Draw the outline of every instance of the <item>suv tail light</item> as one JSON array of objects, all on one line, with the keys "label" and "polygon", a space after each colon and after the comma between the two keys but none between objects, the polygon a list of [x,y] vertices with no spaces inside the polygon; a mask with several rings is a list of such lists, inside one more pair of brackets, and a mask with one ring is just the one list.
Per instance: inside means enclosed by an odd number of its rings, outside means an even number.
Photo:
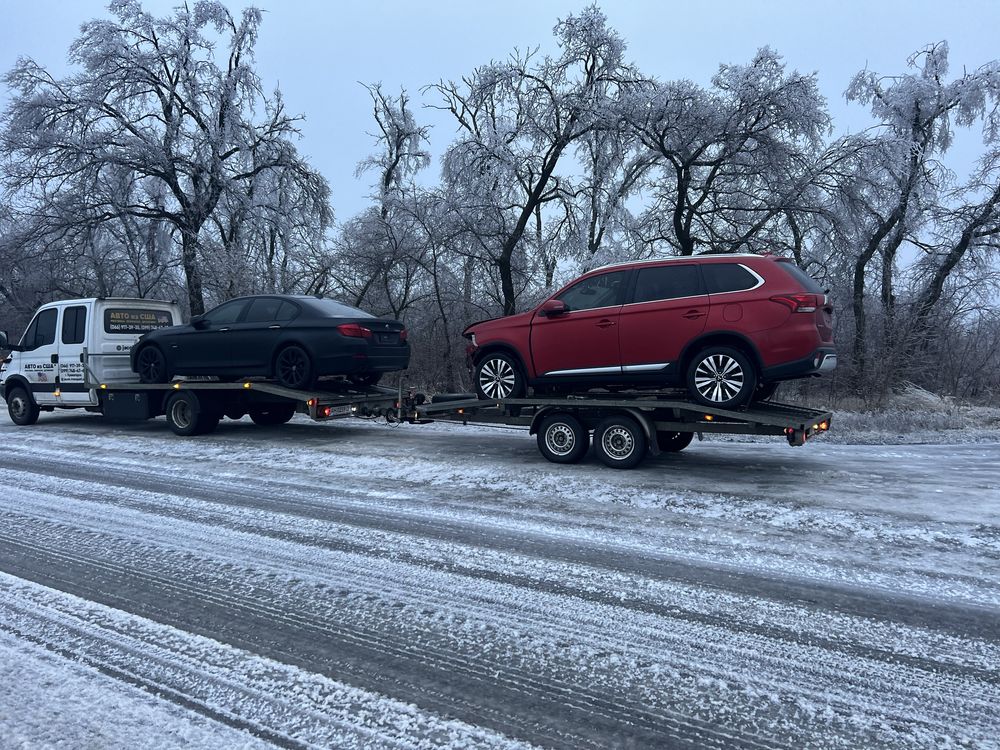
[{"label": "suv tail light", "polygon": [[804,293],[802,294],[794,294],[771,296],[771,301],[785,305],[794,313],[812,313],[816,311],[820,303],[817,295]]},{"label": "suv tail light", "polygon": [[356,323],[349,323],[345,324],[339,325],[336,328],[342,335],[350,337],[365,338],[372,338],[372,331],[369,329]]}]

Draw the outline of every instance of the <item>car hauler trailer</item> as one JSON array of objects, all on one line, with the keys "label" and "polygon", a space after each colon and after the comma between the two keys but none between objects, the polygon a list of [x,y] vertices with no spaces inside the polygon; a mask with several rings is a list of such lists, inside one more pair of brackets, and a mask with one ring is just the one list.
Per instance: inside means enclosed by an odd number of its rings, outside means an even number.
[{"label": "car hauler trailer", "polygon": [[527,426],[530,434],[535,435],[540,453],[551,462],[574,463],[585,457],[592,441],[596,456],[609,467],[624,469],[636,467],[647,455],[684,450],[696,434],[700,438],[704,433],[784,436],[791,446],[803,445],[809,438],[829,430],[832,412],[777,403],[761,402],[741,410],[728,410],[702,406],[678,397],[677,392],[653,392],[609,393],[591,392],[555,397],[540,397],[486,401],[465,394],[437,396],[428,403],[413,406],[417,418],[475,423]]},{"label": "car hauler trailer", "polygon": [[[544,458],[556,463],[574,463],[584,458],[592,442],[598,459],[612,468],[635,468],[647,455],[684,450],[696,435],[708,433],[784,436],[793,447],[830,428],[831,412],[766,402],[738,411],[701,406],[678,396],[677,392],[594,392],[490,401],[481,400],[470,394],[442,394],[427,400],[423,394],[402,391],[402,378],[397,388],[355,386],[346,381],[323,381],[311,390],[293,390],[265,380],[222,382],[199,379],[178,380],[164,384],[144,384],[136,382],[101,382],[93,373],[115,370],[108,358],[127,358],[127,353],[90,353],[85,347],[80,355],[83,391],[90,399],[63,404],[58,387],[54,392],[55,403],[40,407],[48,412],[56,408],[84,408],[118,421],[140,421],[163,415],[176,435],[191,436],[213,432],[223,417],[239,419],[248,414],[259,425],[282,425],[299,412],[317,421],[354,417],[377,418],[416,424],[442,421],[527,427]],[[33,419],[15,419],[15,406],[7,393],[10,414],[16,423],[30,424],[38,417],[36,404]]]}]

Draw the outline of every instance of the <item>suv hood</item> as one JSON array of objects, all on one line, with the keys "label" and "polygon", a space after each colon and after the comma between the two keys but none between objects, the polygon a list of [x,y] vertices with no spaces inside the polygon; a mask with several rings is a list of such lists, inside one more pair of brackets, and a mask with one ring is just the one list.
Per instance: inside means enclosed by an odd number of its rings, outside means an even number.
[{"label": "suv hood", "polygon": [[487,319],[471,324],[463,331],[462,336],[467,337],[472,334],[489,330],[494,327],[499,328],[505,328],[514,323],[528,323],[535,313],[534,309],[526,312],[513,315]]}]

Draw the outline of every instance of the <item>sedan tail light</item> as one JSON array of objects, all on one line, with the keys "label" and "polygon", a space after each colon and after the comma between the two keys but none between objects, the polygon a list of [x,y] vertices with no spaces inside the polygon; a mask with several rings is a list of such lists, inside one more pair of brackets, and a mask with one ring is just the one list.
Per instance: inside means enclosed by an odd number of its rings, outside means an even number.
[{"label": "sedan tail light", "polygon": [[399,333],[399,341],[402,343],[408,341],[408,333],[407,329],[403,328]]},{"label": "sedan tail light", "polygon": [[794,313],[814,313],[819,305],[819,301],[816,294],[802,294],[794,294],[771,296],[771,301],[785,305]]},{"label": "sedan tail light", "polygon": [[342,335],[350,337],[365,338],[372,338],[372,331],[369,329],[356,323],[339,324],[336,328]]}]

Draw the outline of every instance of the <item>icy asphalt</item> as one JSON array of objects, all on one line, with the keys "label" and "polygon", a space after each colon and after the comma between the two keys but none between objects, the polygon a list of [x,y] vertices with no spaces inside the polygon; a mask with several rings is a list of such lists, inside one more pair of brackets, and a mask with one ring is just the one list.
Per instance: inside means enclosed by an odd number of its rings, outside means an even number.
[{"label": "icy asphalt", "polygon": [[609,471],[591,458],[575,468],[547,464],[523,431],[447,425],[393,427],[356,421],[262,429],[242,420],[197,440],[174,438],[161,420],[127,428],[85,414],[44,415],[34,428],[15,428],[3,414],[0,431],[0,745],[90,747],[750,747],[999,747],[1000,727],[1000,444],[888,446],[697,443],[682,454],[658,457],[632,472]]}]

